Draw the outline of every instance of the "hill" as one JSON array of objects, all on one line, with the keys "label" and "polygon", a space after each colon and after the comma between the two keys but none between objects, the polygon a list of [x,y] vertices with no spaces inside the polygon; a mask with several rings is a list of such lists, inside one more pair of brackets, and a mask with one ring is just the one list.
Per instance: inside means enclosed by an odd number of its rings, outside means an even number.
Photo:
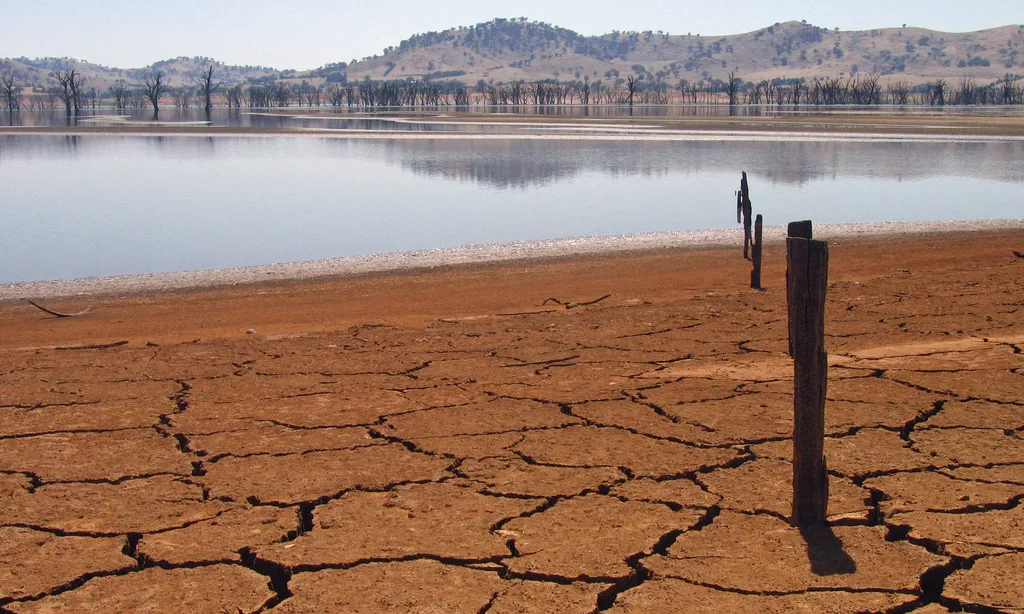
[{"label": "hill", "polygon": [[13,75],[18,85],[27,88],[44,88],[56,85],[56,81],[51,75],[54,71],[75,69],[86,78],[86,85],[102,92],[120,80],[130,86],[138,85],[146,75],[158,70],[166,75],[168,85],[173,87],[193,85],[195,81],[209,66],[213,66],[215,79],[228,85],[262,78],[282,76],[282,72],[269,67],[257,66],[230,66],[207,57],[182,57],[156,62],[146,67],[125,69],[111,68],[72,58],[47,58],[31,59],[23,57],[0,59],[0,75]]},{"label": "hill", "polygon": [[698,33],[672,34],[663,31],[615,32],[598,36],[584,36],[572,30],[521,18],[503,19],[436,32],[416,34],[379,54],[351,63],[329,63],[311,71],[280,71],[264,66],[231,66],[206,57],[178,57],[140,68],[112,68],[68,58],[0,58],[0,77],[13,75],[18,86],[39,91],[56,85],[52,72],[75,67],[100,94],[119,80],[135,88],[147,74],[162,71],[171,87],[190,86],[208,66],[214,66],[216,80],[228,86],[239,83],[281,80],[288,82],[318,84],[367,80],[457,80],[466,84],[588,80],[614,86],[632,76],[642,82],[677,87],[683,81],[694,83],[724,80],[731,73],[750,83],[787,77],[808,79],[876,74],[913,85],[941,79],[952,82],[969,75],[984,83],[1024,73],[1021,51],[1024,46],[1024,24],[964,33],[947,33],[912,27],[859,31],[829,30],[802,22],[788,21],[743,34],[707,36]]},{"label": "hill", "polygon": [[620,80],[631,74],[652,81],[678,82],[723,79],[732,71],[746,81],[862,74],[895,75],[913,84],[941,78],[953,80],[968,74],[982,80],[1002,78],[1008,72],[1024,73],[1020,54],[1024,41],[1024,26],[1015,25],[968,33],[949,33],[910,27],[862,31],[836,31],[792,21],[741,34],[710,37],[694,33],[682,35],[659,32],[616,32],[587,38],[573,31],[523,19],[497,19],[490,22],[413,36],[381,54],[335,70],[350,79],[427,79],[449,77],[468,83],[530,81],[549,79],[568,81],[588,77],[592,80]]}]

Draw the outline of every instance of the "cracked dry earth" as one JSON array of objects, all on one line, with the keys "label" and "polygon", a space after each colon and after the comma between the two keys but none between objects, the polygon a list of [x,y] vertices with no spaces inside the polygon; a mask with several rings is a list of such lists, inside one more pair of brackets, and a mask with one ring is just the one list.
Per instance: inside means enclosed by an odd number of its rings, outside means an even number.
[{"label": "cracked dry earth", "polygon": [[[991,612],[1024,610],[1024,262],[1011,252],[1024,246],[1024,233],[1018,231],[834,241],[827,310],[830,363],[826,450],[830,472],[829,527],[800,532],[788,525],[791,491],[792,365],[787,356],[783,245],[766,247],[766,292],[745,289],[749,267],[734,250],[690,250],[447,269],[424,272],[95,300],[91,315],[58,321],[22,304],[0,304],[0,609],[4,612],[617,612]],[[57,305],[80,308],[89,302],[76,298]]]}]

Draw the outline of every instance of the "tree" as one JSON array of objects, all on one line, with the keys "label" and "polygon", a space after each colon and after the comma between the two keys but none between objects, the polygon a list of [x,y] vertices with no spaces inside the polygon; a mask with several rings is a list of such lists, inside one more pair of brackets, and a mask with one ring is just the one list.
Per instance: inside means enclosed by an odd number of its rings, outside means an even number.
[{"label": "tree", "polygon": [[628,93],[628,102],[629,106],[633,106],[634,98],[638,85],[637,80],[633,75],[629,75],[626,82]]},{"label": "tree", "polygon": [[245,94],[242,84],[236,84],[235,86],[226,90],[225,95],[226,103],[229,109],[233,106],[236,108],[241,108]]},{"label": "tree", "polygon": [[205,72],[200,75],[197,79],[197,87],[198,95],[202,97],[204,101],[204,107],[206,111],[210,111],[212,107],[212,95],[223,83],[213,83],[213,67],[211,64]]},{"label": "tree", "polygon": [[935,105],[941,106],[945,105],[948,88],[947,82],[943,79],[937,79],[935,83],[930,88],[930,104],[934,106]]},{"label": "tree", "polygon": [[176,107],[187,109],[191,107],[193,92],[192,88],[183,87],[173,94],[173,100]]},{"label": "tree", "polygon": [[56,92],[58,97],[65,103],[66,113],[68,117],[80,114],[82,90],[86,79],[74,68],[52,72],[60,87]]},{"label": "tree", "polygon": [[9,112],[20,110],[22,101],[21,96],[21,88],[14,85],[14,74],[1,78],[0,81],[0,92],[4,96],[4,101]]},{"label": "tree", "polygon": [[955,99],[955,103],[961,105],[971,105],[976,104],[975,98],[978,92],[974,79],[971,75],[966,75],[961,77],[954,93]]},{"label": "tree", "polygon": [[726,91],[728,95],[729,105],[735,105],[737,102],[737,95],[740,83],[740,79],[736,77],[735,70],[729,72],[725,85]]},{"label": "tree", "polygon": [[160,71],[156,71],[144,77],[143,82],[143,94],[148,98],[154,109],[154,114],[158,114],[159,110],[159,101],[162,95],[166,93],[167,87],[164,81],[164,74]]},{"label": "tree", "polygon": [[108,90],[114,99],[115,109],[120,111],[124,111],[129,101],[130,93],[122,80],[118,80],[115,84],[109,87]]}]

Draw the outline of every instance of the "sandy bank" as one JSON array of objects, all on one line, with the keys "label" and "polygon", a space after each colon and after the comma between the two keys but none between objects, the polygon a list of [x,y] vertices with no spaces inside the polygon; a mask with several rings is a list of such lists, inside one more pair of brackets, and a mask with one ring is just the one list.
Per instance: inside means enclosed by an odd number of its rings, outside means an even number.
[{"label": "sandy bank", "polygon": [[[403,252],[263,265],[250,267],[137,275],[0,284],[0,301],[28,298],[64,297],[125,294],[249,284],[271,281],[294,280],[425,269],[437,267],[563,257],[578,255],[615,254],[623,252],[742,245],[742,229],[665,232],[492,244],[470,245],[452,248]],[[843,238],[931,233],[1019,229],[1024,228],[1024,219],[899,223],[821,224],[815,226],[816,237],[835,241]],[[765,227],[764,236],[766,243],[781,242],[785,236],[785,226]]]}]

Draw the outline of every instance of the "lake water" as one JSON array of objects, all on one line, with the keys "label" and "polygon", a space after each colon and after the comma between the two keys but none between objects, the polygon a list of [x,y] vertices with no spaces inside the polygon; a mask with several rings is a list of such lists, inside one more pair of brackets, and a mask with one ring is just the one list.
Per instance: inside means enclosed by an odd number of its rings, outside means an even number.
[{"label": "lake water", "polygon": [[741,169],[748,172],[755,211],[764,215],[767,226],[804,218],[823,223],[1021,218],[1024,206],[1024,141],[954,142],[812,140],[798,141],[704,140],[699,141],[466,139],[360,139],[293,137],[135,137],[95,136],[0,136],[0,283],[231,267],[496,242],[629,233],[735,227],[735,196]]}]

